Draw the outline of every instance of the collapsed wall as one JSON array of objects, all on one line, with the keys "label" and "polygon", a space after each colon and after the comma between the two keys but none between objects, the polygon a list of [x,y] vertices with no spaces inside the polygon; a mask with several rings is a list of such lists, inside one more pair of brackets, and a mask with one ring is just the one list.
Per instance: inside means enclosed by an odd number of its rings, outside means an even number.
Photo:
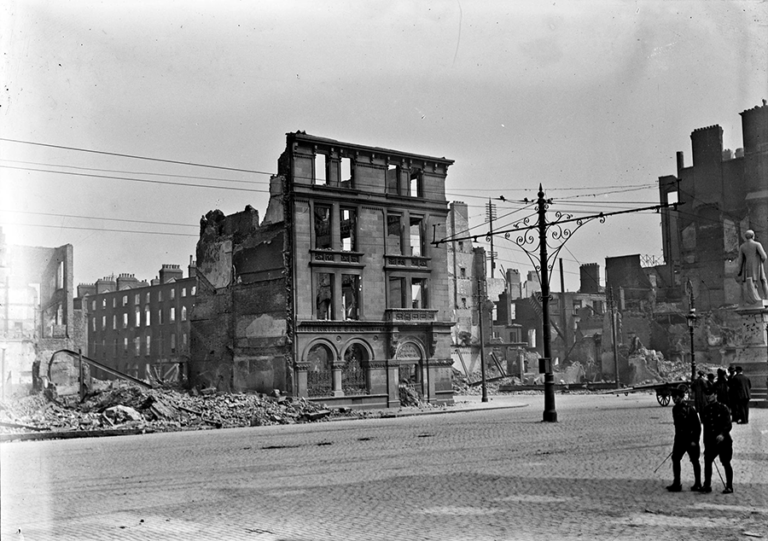
[{"label": "collapsed wall", "polygon": [[259,226],[258,212],[249,205],[244,211],[228,216],[217,210],[209,212],[201,222],[201,233],[197,248],[197,273],[199,282],[196,302],[191,318],[191,340],[190,381],[192,386],[204,388],[216,387],[220,391],[236,392],[247,391],[270,392],[275,389],[289,392],[293,385],[286,360],[292,351],[287,335],[289,294],[287,288],[284,258],[285,229],[281,222]]}]

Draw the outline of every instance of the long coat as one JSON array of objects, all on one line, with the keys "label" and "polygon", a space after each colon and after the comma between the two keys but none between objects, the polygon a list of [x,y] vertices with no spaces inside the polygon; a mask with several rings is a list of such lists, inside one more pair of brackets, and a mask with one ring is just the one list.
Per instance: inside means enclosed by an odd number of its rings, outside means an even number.
[{"label": "long coat", "polygon": [[747,377],[740,373],[738,373],[730,379],[730,386],[732,394],[731,398],[738,401],[749,401],[751,397],[751,381]]},{"label": "long coat", "polygon": [[765,273],[764,264],[767,258],[766,253],[761,244],[753,239],[747,239],[739,248],[739,254],[737,262],[738,271],[737,275],[741,278],[741,282],[746,282],[747,278],[751,278],[757,290],[758,295],[763,299],[768,299],[768,280]]}]

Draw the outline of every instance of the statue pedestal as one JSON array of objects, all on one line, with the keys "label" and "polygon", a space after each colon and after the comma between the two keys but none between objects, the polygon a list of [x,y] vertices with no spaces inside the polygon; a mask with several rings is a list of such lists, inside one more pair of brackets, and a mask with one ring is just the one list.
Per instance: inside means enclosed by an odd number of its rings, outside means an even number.
[{"label": "statue pedestal", "polygon": [[736,311],[741,317],[741,326],[734,340],[736,348],[733,364],[743,367],[743,374],[751,380],[751,407],[768,407],[768,302],[764,301],[753,305],[740,306]]}]

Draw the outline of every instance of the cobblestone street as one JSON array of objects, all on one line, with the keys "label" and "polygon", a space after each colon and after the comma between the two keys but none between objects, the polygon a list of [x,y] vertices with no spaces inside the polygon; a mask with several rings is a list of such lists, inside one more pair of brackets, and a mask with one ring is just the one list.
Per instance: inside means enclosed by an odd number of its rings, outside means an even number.
[{"label": "cobblestone street", "polygon": [[[735,494],[721,495],[722,485],[716,471],[711,494],[685,492],[670,494],[663,488],[671,482],[670,461],[654,472],[671,450],[673,432],[671,407],[659,407],[653,394],[605,395],[557,395],[558,423],[542,423],[543,395],[492,396],[490,403],[480,404],[477,397],[457,397],[456,413],[285,426],[2,444],[2,538],[11,540],[20,527],[27,541],[74,539],[249,539],[262,541],[359,540],[630,540],[661,539],[717,541],[768,537],[768,410],[752,410],[750,425],[733,425]],[[685,489],[693,482],[690,464],[682,462]]]}]

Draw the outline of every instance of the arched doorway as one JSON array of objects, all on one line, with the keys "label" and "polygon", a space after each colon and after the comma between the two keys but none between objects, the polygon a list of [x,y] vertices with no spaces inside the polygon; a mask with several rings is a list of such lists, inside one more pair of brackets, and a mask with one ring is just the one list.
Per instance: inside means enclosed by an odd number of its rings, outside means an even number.
[{"label": "arched doorway", "polygon": [[345,395],[356,395],[367,394],[367,387],[366,372],[364,366],[370,359],[369,351],[360,343],[353,343],[348,347],[344,353],[344,363],[342,369],[342,389]]},{"label": "arched doorway", "polygon": [[326,396],[332,396],[332,383],[333,373],[332,369],[333,355],[329,347],[323,344],[316,344],[311,348],[307,354],[306,360],[308,365],[307,372],[307,396],[311,397]]},{"label": "arched doorway", "polygon": [[399,362],[399,377],[401,386],[406,386],[417,393],[419,397],[423,397],[425,389],[424,380],[424,359],[421,348],[415,342],[405,342],[398,347],[396,357]]}]

